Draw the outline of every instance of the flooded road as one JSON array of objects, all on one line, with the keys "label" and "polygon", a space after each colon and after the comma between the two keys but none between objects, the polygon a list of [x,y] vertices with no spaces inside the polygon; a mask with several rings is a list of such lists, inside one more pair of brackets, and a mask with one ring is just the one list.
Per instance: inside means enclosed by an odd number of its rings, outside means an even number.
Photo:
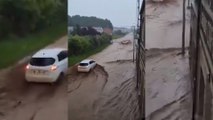
[{"label": "flooded road", "polygon": [[[70,75],[68,76],[69,86],[68,84],[69,110],[69,120],[130,120],[135,120],[139,119],[140,115],[138,104],[137,94],[136,90],[135,69],[135,65],[132,61],[133,47],[132,42],[133,38],[133,34],[129,34],[121,39],[114,40],[114,43],[101,52],[97,54],[90,57],[95,60],[98,64],[94,70],[89,73],[79,73],[76,71],[76,67],[70,68]],[[125,45],[119,43],[124,40],[131,40],[132,43]]]},{"label": "flooded road", "polygon": [[[67,120],[68,109],[67,98],[67,81],[63,80],[57,83],[52,85],[51,84],[47,84],[27,83],[25,80],[24,75],[26,63],[27,63],[30,57],[29,58],[28,56],[23,59],[19,61],[14,65],[2,70],[0,70],[0,77],[1,75],[0,82],[0,120]],[[58,40],[54,43],[46,47],[49,48],[58,47],[62,47],[67,48],[67,37],[62,37],[62,38]]]},{"label": "flooded road", "polygon": [[[157,2],[147,1],[146,8],[146,47],[148,50],[146,53],[146,80],[145,84],[146,94],[146,116],[147,120],[191,120],[192,102],[192,97],[190,77],[189,62],[189,57],[188,53],[184,56],[180,55],[182,43],[182,20],[183,0],[166,0],[161,2]],[[185,46],[188,47],[189,46],[190,14],[190,10],[186,8],[186,27]]]},{"label": "flooded road", "polygon": [[[148,0],[146,4],[146,47],[147,49],[154,48],[181,48],[182,46],[182,41],[181,43],[182,37],[182,10],[183,0],[165,0],[162,2],[151,2],[151,0]],[[190,10],[186,8],[186,27],[185,46],[189,46],[189,42],[190,20]]]},{"label": "flooded road", "polygon": [[185,56],[180,55],[180,53],[181,49],[154,49],[149,51],[148,50],[146,66],[147,64],[146,73],[146,82],[145,86],[146,92],[146,114],[147,120],[189,120],[191,119],[192,97],[190,77],[189,70],[189,57],[187,53]]}]

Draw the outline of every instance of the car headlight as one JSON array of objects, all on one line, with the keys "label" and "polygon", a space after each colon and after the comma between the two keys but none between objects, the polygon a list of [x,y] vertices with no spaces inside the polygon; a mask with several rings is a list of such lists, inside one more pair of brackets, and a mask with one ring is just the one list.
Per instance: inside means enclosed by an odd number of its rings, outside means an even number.
[{"label": "car headlight", "polygon": [[29,64],[24,68],[27,70],[30,68]]},{"label": "car headlight", "polygon": [[57,67],[56,65],[52,65],[50,69],[52,70],[50,71],[54,71],[58,68]]}]

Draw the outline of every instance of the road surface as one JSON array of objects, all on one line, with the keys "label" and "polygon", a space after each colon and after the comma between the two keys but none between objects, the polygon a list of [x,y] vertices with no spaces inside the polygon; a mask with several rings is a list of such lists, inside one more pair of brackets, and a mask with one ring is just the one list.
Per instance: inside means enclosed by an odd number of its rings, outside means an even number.
[{"label": "road surface", "polygon": [[[76,66],[70,68],[70,74],[68,77],[68,90],[69,112],[69,120],[137,120],[140,114],[139,110],[138,105],[137,93],[135,87],[136,87],[135,72],[135,65],[132,60],[133,50],[133,46],[132,44],[133,38],[133,34],[129,34],[122,38],[115,40],[112,45],[111,45],[101,52],[90,57],[95,60],[98,64],[95,69],[88,73],[78,73],[76,70]],[[131,40],[131,43],[126,45],[121,44],[119,43],[124,40]]]},{"label": "road surface", "polygon": [[[1,75],[0,82],[0,120],[67,120],[68,109],[67,108],[68,104],[67,103],[67,81],[65,80],[61,81],[56,84],[52,85],[48,84],[43,84],[29,83],[25,82],[24,77],[24,71],[26,63],[29,59],[29,57],[25,57],[25,58],[16,63],[15,65],[2,70],[0,70],[0,77]],[[58,40],[54,43],[46,47],[49,48],[58,47],[62,47],[67,48],[67,37],[65,36]]]},{"label": "road surface", "polygon": [[[181,49],[175,49],[177,48],[181,48],[182,42],[182,4],[183,0],[166,0],[162,2],[147,2],[146,7],[146,48],[148,49],[147,53],[146,64],[146,80],[145,84],[146,94],[146,114],[147,120],[190,120],[191,116],[191,106],[192,96],[189,71],[188,54],[183,57],[180,55]],[[190,24],[189,20],[191,11],[187,10],[187,15],[185,43],[186,47],[190,46],[189,45],[189,28]]]},{"label": "road surface", "polygon": [[[181,48],[182,46],[182,8],[183,0],[163,0],[163,2],[147,2],[152,0],[148,0],[146,3],[146,47],[147,49],[154,48]],[[189,45],[190,16],[190,10],[186,10],[186,27],[185,46]]]},{"label": "road surface", "polygon": [[152,49],[147,52],[146,65],[146,82],[145,86],[146,92],[146,114],[147,120],[189,120],[191,119],[192,101],[191,86],[189,70],[189,57],[187,53],[185,56],[180,55],[180,53],[181,49]]}]

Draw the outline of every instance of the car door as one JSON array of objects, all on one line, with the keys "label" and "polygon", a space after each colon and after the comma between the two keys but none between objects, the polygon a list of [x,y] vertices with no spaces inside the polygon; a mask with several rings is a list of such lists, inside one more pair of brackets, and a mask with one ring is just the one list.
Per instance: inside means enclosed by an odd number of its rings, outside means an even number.
[{"label": "car door", "polygon": [[58,57],[58,61],[59,61],[58,65],[60,69],[63,73],[67,73],[68,67],[68,55],[67,51],[63,51],[61,52],[57,55]]}]

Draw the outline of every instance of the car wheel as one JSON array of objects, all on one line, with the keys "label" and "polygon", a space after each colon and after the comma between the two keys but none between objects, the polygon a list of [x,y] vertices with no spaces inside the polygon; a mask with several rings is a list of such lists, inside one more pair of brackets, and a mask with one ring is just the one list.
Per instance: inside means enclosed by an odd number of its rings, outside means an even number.
[{"label": "car wheel", "polygon": [[64,78],[64,76],[65,78],[64,73],[60,73],[60,74],[57,80],[56,79],[56,83],[61,82]]}]

